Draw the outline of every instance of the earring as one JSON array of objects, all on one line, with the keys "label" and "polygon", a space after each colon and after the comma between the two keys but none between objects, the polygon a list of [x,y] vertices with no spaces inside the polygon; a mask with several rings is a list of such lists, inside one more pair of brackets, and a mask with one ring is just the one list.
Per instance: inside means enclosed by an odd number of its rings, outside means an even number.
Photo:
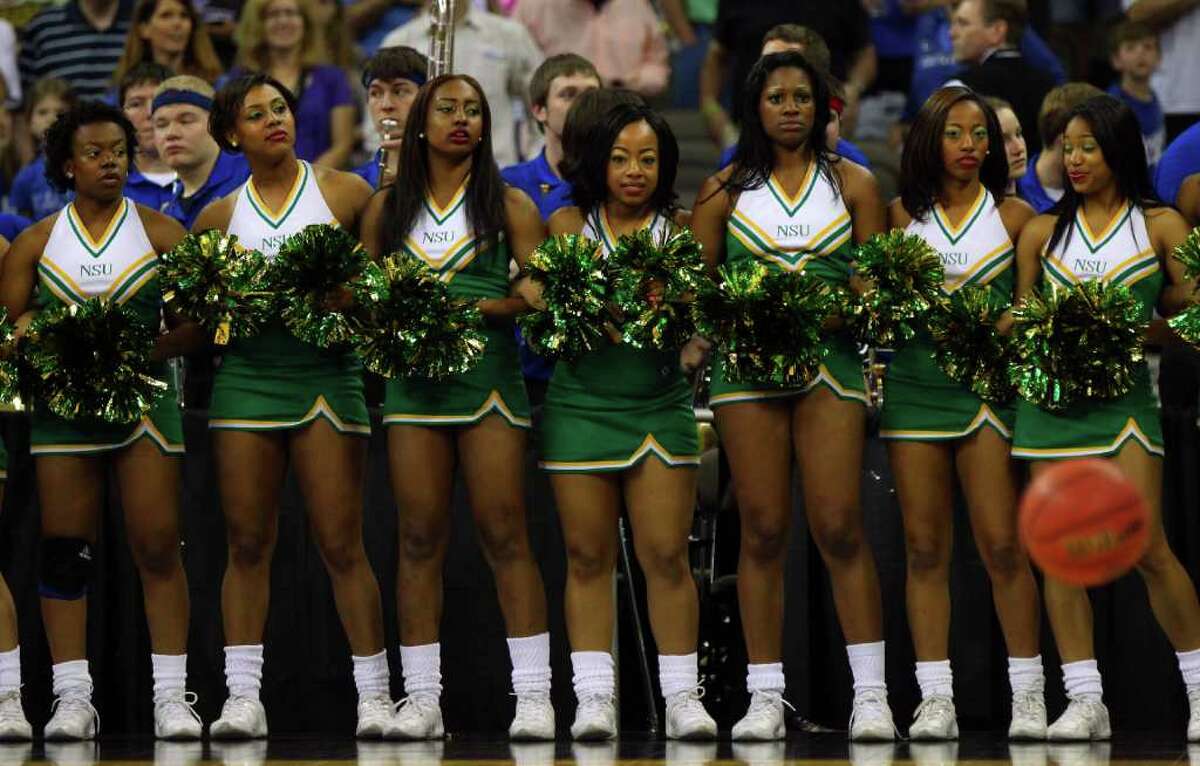
[{"label": "earring", "polygon": [[418,137],[418,138],[423,140],[427,137],[426,136],[424,132],[419,132]]},{"label": "earring", "polygon": [[69,171],[67,171],[66,176],[68,178],[73,178],[73,172]]}]

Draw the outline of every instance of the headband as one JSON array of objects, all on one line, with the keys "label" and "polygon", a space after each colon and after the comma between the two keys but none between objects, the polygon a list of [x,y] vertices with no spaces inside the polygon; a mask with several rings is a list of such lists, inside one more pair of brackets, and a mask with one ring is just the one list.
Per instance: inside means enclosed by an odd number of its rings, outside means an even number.
[{"label": "headband", "polygon": [[[423,86],[427,80],[425,73],[415,72],[410,72],[396,77],[389,77],[386,79],[404,79],[412,82],[419,87]],[[383,74],[372,74],[369,69],[362,74],[362,84],[364,88],[369,88],[371,82],[383,78]]]},{"label": "headband", "polygon": [[155,97],[152,104],[152,112],[164,106],[179,104],[188,104],[212,112],[213,103],[212,99],[200,93],[191,90],[169,89],[162,92]]}]

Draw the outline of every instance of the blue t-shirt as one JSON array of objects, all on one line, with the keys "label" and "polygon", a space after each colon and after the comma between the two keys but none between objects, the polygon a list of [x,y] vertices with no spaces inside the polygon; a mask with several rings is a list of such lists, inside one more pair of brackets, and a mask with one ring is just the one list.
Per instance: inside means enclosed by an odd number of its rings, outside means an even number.
[{"label": "blue t-shirt", "polygon": [[878,56],[882,58],[909,58],[915,54],[915,34],[916,18],[902,9],[900,0],[886,0],[879,11],[871,11],[870,25],[872,40]]},{"label": "blue t-shirt", "polygon": [[184,227],[190,231],[197,217],[208,204],[236,190],[250,175],[249,166],[242,155],[221,152],[205,184],[189,197],[183,197],[183,182],[177,179],[172,186],[172,197],[163,212],[179,221]]},{"label": "blue t-shirt", "polygon": [[[856,146],[847,140],[840,138],[834,150],[836,154],[857,163],[870,170],[871,163],[864,153]],[[736,150],[736,146],[731,146],[726,148],[720,156],[718,169],[723,169],[731,163]]]},{"label": "blue t-shirt", "polygon": [[135,202],[160,212],[164,211],[173,197],[171,184],[161,186],[145,176],[134,166],[130,168],[125,187],[124,195]]},{"label": "blue t-shirt", "polygon": [[73,192],[60,192],[51,185],[45,174],[45,155],[39,155],[33,161],[21,169],[14,180],[9,198],[11,208],[18,214],[37,221],[64,208],[74,197]]},{"label": "blue t-shirt", "polygon": [[1047,212],[1056,204],[1056,200],[1049,196],[1038,178],[1036,172],[1036,163],[1040,154],[1032,157],[1028,160],[1026,174],[1017,181],[1017,195],[1031,205],[1038,214]]},{"label": "blue t-shirt", "polygon": [[552,213],[558,207],[550,208],[549,204],[554,202],[553,192],[559,187],[568,183],[553,172],[545,156],[544,148],[536,157],[528,161],[510,166],[501,171],[502,177],[506,183],[525,192],[537,206],[543,221],[547,221]]},{"label": "blue t-shirt", "polygon": [[22,216],[6,213],[0,213],[0,235],[10,243],[14,241],[18,235],[32,224],[30,220]]},{"label": "blue t-shirt", "polygon": [[[393,4],[372,24],[367,26],[359,36],[357,40],[359,50],[364,58],[369,58],[377,52],[388,33],[404,25],[416,15],[418,9],[416,5],[407,5]],[[345,7],[353,5],[360,0],[341,0],[341,4]]]},{"label": "blue t-shirt", "polygon": [[1155,187],[1160,199],[1171,204],[1176,204],[1180,187],[1187,177],[1200,173],[1200,122],[1188,128],[1173,141],[1163,154],[1155,175]]},{"label": "blue t-shirt", "polygon": [[[944,8],[924,12],[917,18],[915,28],[915,46],[912,82],[903,117],[904,121],[911,122],[920,108],[934,91],[966,68],[954,60],[950,34],[949,16]],[[1020,49],[1023,56],[1030,65],[1050,74],[1056,85],[1066,83],[1066,71],[1058,58],[1044,41],[1030,28],[1026,28],[1021,40]]]},{"label": "blue t-shirt", "polygon": [[378,150],[372,159],[353,169],[352,172],[364,179],[373,189],[378,187],[380,176],[380,168],[379,164],[380,152]]},{"label": "blue t-shirt", "polygon": [[1118,83],[1111,86],[1106,93],[1119,99],[1129,106],[1136,116],[1140,126],[1146,151],[1148,165],[1152,174],[1161,158],[1166,142],[1165,122],[1163,112],[1157,96],[1152,92],[1150,101],[1141,100],[1123,90]]}]

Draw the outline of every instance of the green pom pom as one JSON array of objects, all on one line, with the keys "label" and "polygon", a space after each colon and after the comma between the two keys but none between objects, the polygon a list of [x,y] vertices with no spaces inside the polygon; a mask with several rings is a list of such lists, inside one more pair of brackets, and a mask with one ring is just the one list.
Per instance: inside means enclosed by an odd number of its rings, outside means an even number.
[{"label": "green pom pom", "polygon": [[1184,241],[1174,249],[1172,256],[1184,266],[1187,279],[1200,279],[1200,226],[1191,231]]},{"label": "green pom pom", "polygon": [[17,343],[14,337],[15,327],[8,319],[7,309],[0,307],[0,403],[15,405],[17,409],[21,409],[21,386],[20,367],[17,354]]},{"label": "green pom pom", "polygon": [[1010,343],[996,329],[995,324],[1008,306],[996,304],[990,287],[965,287],[956,291],[929,313],[927,320],[928,328],[935,344],[935,361],[949,378],[965,385],[977,395],[988,401],[1002,403],[1012,398],[1015,392],[1009,377]]},{"label": "green pom pom", "polygon": [[370,260],[354,237],[341,228],[324,224],[312,224],[288,238],[281,248],[268,273],[268,282],[276,295],[280,318],[291,333],[302,341],[324,349],[349,343],[354,339],[358,324],[350,309],[344,308],[355,291],[355,282],[361,278]]},{"label": "green pom pom", "polygon": [[99,298],[93,298],[81,304],[58,305],[43,311],[33,320],[21,346],[22,388],[54,414],[67,420],[98,420],[111,423],[131,423],[144,416],[167,385],[151,375],[151,355],[158,330],[141,323],[131,308]]},{"label": "green pom pom", "polygon": [[273,297],[265,281],[267,262],[260,252],[239,247],[235,236],[212,229],[198,234],[189,234],[171,250],[159,256],[158,271],[165,302],[175,311],[199,323],[218,345],[224,345],[234,338],[244,338],[256,335],[273,314]]},{"label": "green pom pom", "polygon": [[827,349],[822,340],[822,326],[836,307],[837,293],[823,280],[811,275],[772,271],[759,262],[744,261],[720,267],[718,284],[702,284],[694,306],[697,330],[714,342],[723,362],[726,379],[736,383],[773,383],[792,386],[806,385],[816,376]]},{"label": "green pom pom", "polygon": [[474,303],[456,300],[451,297],[445,283],[425,264],[404,254],[394,254],[383,259],[379,265],[371,264],[355,287],[359,304],[364,307],[364,328],[356,339],[356,349],[368,370],[387,377],[437,380],[467,372],[477,364],[486,346],[486,340],[480,331],[483,323],[482,316]]},{"label": "green pom pom", "polygon": [[1170,318],[1168,324],[1180,338],[1193,345],[1200,346],[1200,304],[1194,304],[1183,311]]},{"label": "green pom pom", "polygon": [[1047,292],[1032,292],[1012,311],[1015,322],[1013,336],[1016,360],[1010,368],[1011,378],[1020,396],[1046,410],[1062,410],[1079,401],[1116,398],[1128,392],[1134,384],[1143,355],[1144,310],[1140,303],[1126,287],[1093,280],[1065,289],[1052,288]]},{"label": "green pom pom", "polygon": [[620,238],[614,251],[605,262],[604,269],[609,276],[612,303],[622,320],[622,341],[634,347],[665,350],[683,347],[695,332],[695,324],[690,307],[691,302],[707,279],[701,253],[701,247],[690,230],[686,229],[656,237],[649,229],[643,229],[631,235],[625,235]]},{"label": "green pom pom", "polygon": [[581,236],[566,234],[547,239],[531,254],[526,264],[526,273],[542,285],[546,309],[519,315],[517,322],[527,343],[537,354],[571,361],[609,342],[603,326],[611,317],[608,307],[608,289],[598,243]]},{"label": "green pom pom", "polygon": [[914,337],[921,328],[926,314],[941,300],[944,271],[939,255],[923,238],[894,228],[890,233],[875,235],[857,248],[855,256],[856,272],[873,285],[863,295],[854,295],[844,313],[851,333],[860,343],[877,347],[890,347]]}]

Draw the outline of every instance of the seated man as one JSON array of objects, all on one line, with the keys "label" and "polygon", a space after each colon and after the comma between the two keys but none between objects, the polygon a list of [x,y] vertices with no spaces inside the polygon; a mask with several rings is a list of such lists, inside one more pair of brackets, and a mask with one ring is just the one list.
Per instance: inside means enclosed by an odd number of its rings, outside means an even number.
[{"label": "seated man", "polygon": [[[419,89],[426,80],[428,61],[424,55],[407,46],[395,46],[381,49],[366,62],[363,72],[362,83],[367,92],[367,105],[371,120],[381,139],[380,148],[372,159],[353,170],[374,188],[380,188],[393,182],[397,173],[403,134],[408,113]],[[386,152],[387,170],[381,182],[381,172]]]}]

